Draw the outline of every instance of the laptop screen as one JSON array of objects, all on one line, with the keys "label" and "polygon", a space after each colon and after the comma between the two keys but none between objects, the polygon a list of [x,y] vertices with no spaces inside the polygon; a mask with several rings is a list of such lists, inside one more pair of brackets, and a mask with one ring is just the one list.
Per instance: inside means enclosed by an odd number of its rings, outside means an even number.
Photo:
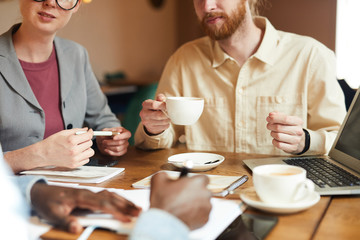
[{"label": "laptop screen", "polygon": [[360,103],[360,99],[358,95],[356,95],[353,100],[353,105],[348,114],[347,119],[338,139],[334,148],[340,151],[357,159],[360,159]]}]

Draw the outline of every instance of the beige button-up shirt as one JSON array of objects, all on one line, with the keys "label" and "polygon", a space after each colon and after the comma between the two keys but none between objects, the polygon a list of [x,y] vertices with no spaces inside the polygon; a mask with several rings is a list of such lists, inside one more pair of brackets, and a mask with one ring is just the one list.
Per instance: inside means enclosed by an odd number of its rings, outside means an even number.
[{"label": "beige button-up shirt", "polygon": [[146,149],[152,149],[172,147],[181,135],[185,135],[187,149],[203,151],[218,151],[282,155],[287,154],[272,145],[272,137],[266,127],[266,118],[271,111],[278,111],[289,115],[298,116],[304,120],[304,128],[308,129],[311,139],[310,149],[305,154],[324,154],[329,151],[346,113],[343,93],[336,79],[335,56],[333,52],[317,41],[309,37],[301,36],[276,30],[266,18],[256,18],[255,23],[265,31],[262,42],[256,53],[247,60],[241,68],[234,59],[221,50],[217,42],[206,37],[190,42],[179,48],[169,60],[166,66],[158,86],[157,93],[163,93],[167,96],[189,96],[205,98],[204,110],[201,117],[193,126],[179,126],[173,125],[161,134],[154,136],[147,135],[140,123],[135,136],[135,146]]}]

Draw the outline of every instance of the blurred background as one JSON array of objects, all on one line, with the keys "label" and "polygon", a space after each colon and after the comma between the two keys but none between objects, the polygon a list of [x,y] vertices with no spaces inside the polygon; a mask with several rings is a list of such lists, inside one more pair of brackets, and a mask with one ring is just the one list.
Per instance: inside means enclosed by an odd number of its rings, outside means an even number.
[{"label": "blurred background", "polygon": [[[130,81],[152,82],[158,80],[168,57],[183,43],[203,35],[193,11],[192,0],[164,0],[162,5],[157,8],[153,7],[150,0],[93,0],[87,4],[83,4],[78,12],[74,14],[70,22],[58,35],[78,42],[88,49],[94,71],[99,80],[103,80],[105,74],[120,71],[125,72]],[[336,0],[270,0],[270,8],[263,12],[277,28],[283,30],[311,36],[322,42],[330,48],[335,51],[336,21]],[[7,31],[13,24],[21,21],[18,5],[18,0],[0,0],[0,33]]]}]

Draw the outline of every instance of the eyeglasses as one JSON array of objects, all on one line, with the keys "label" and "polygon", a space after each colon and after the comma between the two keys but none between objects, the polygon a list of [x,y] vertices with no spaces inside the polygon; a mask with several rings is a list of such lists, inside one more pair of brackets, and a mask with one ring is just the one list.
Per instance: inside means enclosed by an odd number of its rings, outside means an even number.
[{"label": "eyeglasses", "polygon": [[[57,5],[62,9],[65,10],[70,10],[72,9],[77,5],[79,0],[56,0]],[[43,2],[46,0],[35,0],[33,1],[39,2]]]}]

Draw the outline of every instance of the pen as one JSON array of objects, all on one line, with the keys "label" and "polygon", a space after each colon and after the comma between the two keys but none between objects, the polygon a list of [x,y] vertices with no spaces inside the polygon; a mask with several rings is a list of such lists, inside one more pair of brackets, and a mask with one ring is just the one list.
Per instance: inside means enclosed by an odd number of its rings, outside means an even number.
[{"label": "pen", "polygon": [[179,178],[181,178],[187,176],[187,175],[189,171],[189,169],[188,168],[184,166],[185,167],[182,167]]},{"label": "pen", "polygon": [[214,160],[203,163],[205,164],[211,164],[216,163],[220,161],[220,159],[216,159],[218,160]]},{"label": "pen", "polygon": [[[94,131],[93,134],[94,132],[94,136],[114,136],[120,134],[120,132],[112,131]],[[86,133],[88,131],[78,131],[74,134],[78,135]]]},{"label": "pen", "polygon": [[179,178],[181,178],[187,176],[187,175],[189,172],[189,171],[193,166],[193,162],[190,160],[186,160],[185,162],[184,160],[183,166],[181,170]]},{"label": "pen", "polygon": [[218,193],[214,193],[213,196],[222,197],[224,197],[228,195],[228,194],[232,194],[234,190],[243,184],[248,180],[248,176],[246,175],[244,175],[237,180],[231,184],[225,189],[222,191]]},{"label": "pen", "polygon": [[91,225],[89,226],[85,229],[77,240],[87,240],[88,238],[91,234],[97,227],[96,225]]}]

